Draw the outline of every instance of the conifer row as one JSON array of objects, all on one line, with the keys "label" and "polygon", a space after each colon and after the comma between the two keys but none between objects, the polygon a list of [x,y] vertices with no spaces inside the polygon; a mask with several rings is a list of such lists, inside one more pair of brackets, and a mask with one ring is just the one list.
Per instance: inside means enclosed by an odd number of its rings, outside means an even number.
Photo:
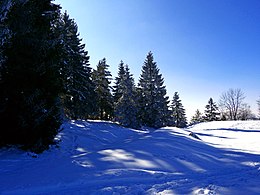
[{"label": "conifer row", "polygon": [[126,127],[139,128],[146,126],[157,128],[169,125],[184,127],[186,123],[185,111],[176,92],[171,105],[163,78],[151,52],[148,53],[142,67],[142,73],[136,86],[128,65],[121,61],[119,65],[118,75],[115,79],[115,85],[111,87],[112,77],[105,57],[99,61],[95,70],[90,68],[88,51],[80,38],[76,22],[66,13],[61,13],[61,7],[50,0],[21,0],[17,1],[9,0],[2,0],[0,4],[0,92],[0,124],[4,127],[0,131],[0,146],[15,145],[36,152],[41,152],[48,148],[54,141],[55,136],[60,131],[60,127],[64,119],[89,119],[112,120]]}]

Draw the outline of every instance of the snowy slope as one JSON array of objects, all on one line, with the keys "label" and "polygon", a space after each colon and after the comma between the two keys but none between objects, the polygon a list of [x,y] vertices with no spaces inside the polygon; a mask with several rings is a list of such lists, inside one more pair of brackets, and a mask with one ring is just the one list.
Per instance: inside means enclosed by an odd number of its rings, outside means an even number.
[{"label": "snowy slope", "polygon": [[[168,127],[156,130],[139,131],[131,129],[123,128],[115,124],[101,121],[72,121],[63,125],[64,129],[57,137],[61,140],[59,148],[54,147],[35,158],[25,152],[14,149],[0,149],[0,194],[250,194],[260,194],[260,121],[242,121],[202,123],[186,129]],[[200,140],[189,136],[191,131],[199,136]]]},{"label": "snowy slope", "polygon": [[238,122],[230,121],[218,121],[214,122],[197,124],[190,129],[197,134],[204,141],[216,147],[224,148],[228,148],[234,150],[242,151],[256,154],[260,154],[260,144],[259,139],[260,133],[259,128],[260,130],[260,125],[259,121],[236,121]]}]

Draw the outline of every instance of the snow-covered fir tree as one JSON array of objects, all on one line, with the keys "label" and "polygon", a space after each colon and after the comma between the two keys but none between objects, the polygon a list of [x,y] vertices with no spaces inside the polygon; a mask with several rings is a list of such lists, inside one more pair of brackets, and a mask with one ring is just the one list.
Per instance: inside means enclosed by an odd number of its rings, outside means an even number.
[{"label": "snow-covered fir tree", "polygon": [[174,123],[174,126],[181,128],[185,127],[187,126],[187,122],[185,110],[183,106],[179,97],[179,96],[178,92],[175,92],[173,98],[171,106],[173,119]]},{"label": "snow-covered fir tree", "polygon": [[119,66],[118,76],[116,79],[116,84],[115,88],[117,93],[114,94],[117,95],[117,96],[115,104],[115,119],[122,125],[126,127],[137,128],[141,125],[138,119],[138,108],[136,100],[136,90],[134,80],[132,75],[130,72],[128,65],[124,65],[122,61],[121,62]]},{"label": "snow-covered fir tree", "polygon": [[96,70],[93,70],[92,76],[95,88],[96,97],[97,109],[98,109],[96,114],[94,118],[103,120],[107,120],[112,119],[113,113],[113,96],[112,96],[110,84],[111,84],[111,75],[110,71],[108,71],[109,66],[106,62],[106,58],[101,59],[98,64]]},{"label": "snow-covered fir tree", "polygon": [[192,125],[203,122],[204,121],[204,117],[202,113],[197,109],[195,112],[194,116],[192,116],[191,121],[190,125],[191,124]]},{"label": "snow-covered fir tree", "polygon": [[124,81],[126,74],[124,62],[121,60],[118,67],[118,75],[119,76],[115,77],[115,84],[113,88],[113,95],[114,103],[116,103],[122,95],[124,91],[124,85],[122,84]]},{"label": "snow-covered fir tree", "polygon": [[[3,66],[6,57],[5,57],[3,53],[4,51],[4,46],[11,36],[11,32],[8,27],[9,26],[5,24],[7,16],[12,5],[12,1],[10,0],[2,0],[0,3],[0,82],[3,82],[2,79],[1,73],[4,71],[4,64]],[[5,102],[4,99],[2,100],[4,97],[0,96],[0,102],[3,103]],[[5,106],[0,104],[0,110],[2,110],[1,108]]]},{"label": "snow-covered fir tree", "polygon": [[142,67],[142,73],[141,73],[138,85],[138,93],[139,97],[140,113],[139,115],[142,125],[156,128],[161,127],[168,125],[171,120],[170,112],[168,107],[169,99],[166,95],[166,88],[164,85],[164,80],[162,76],[159,72],[159,68],[154,60],[152,52],[149,52],[146,58]]},{"label": "snow-covered fir tree", "polygon": [[204,107],[206,107],[204,119],[206,120],[204,121],[215,121],[220,120],[220,112],[219,112],[217,104],[214,102],[212,98],[210,98],[207,105]]},{"label": "snow-covered fir tree", "polygon": [[[0,84],[1,96],[0,123],[4,126],[8,126],[12,123],[12,128],[7,129],[1,128],[0,133],[0,144],[17,144],[26,149],[34,150],[36,152],[40,152],[47,148],[51,144],[59,129],[61,123],[60,112],[59,95],[61,91],[61,87],[59,79],[59,70],[58,65],[60,62],[60,57],[59,40],[57,35],[54,31],[54,24],[58,19],[60,12],[60,7],[50,2],[51,0],[21,0],[17,1],[11,1],[13,3],[8,5],[8,11],[3,15],[6,17],[1,19],[1,27],[4,26],[9,32],[8,40],[1,45],[2,55],[5,59],[1,64],[1,80]],[[1,4],[5,2],[9,3],[10,1],[1,1]]]},{"label": "snow-covered fir tree", "polygon": [[[11,33],[7,25],[4,24],[4,23],[6,19],[10,9],[12,5],[12,1],[10,0],[1,0],[0,5],[0,46],[1,48],[11,35],[10,33]],[[2,53],[2,48],[0,51],[0,56]],[[0,64],[1,66],[1,62]]]},{"label": "snow-covered fir tree", "polygon": [[72,18],[71,20],[66,12],[62,14],[56,30],[60,35],[60,40],[62,47],[62,59],[60,68],[60,72],[62,80],[63,86],[63,92],[61,96],[62,101],[64,110],[66,116],[72,119],[79,119],[77,118],[85,119],[89,117],[94,113],[95,109],[95,98],[94,85],[91,78],[91,69],[89,63],[89,59],[88,52],[84,50],[85,45],[81,43],[82,39],[79,38],[78,28],[76,23]]}]

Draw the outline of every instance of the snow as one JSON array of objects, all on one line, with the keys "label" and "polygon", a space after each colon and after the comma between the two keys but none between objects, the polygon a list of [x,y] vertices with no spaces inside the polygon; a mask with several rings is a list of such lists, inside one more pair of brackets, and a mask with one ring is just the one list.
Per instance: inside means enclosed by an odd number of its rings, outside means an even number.
[{"label": "snow", "polygon": [[[71,121],[63,124],[64,129],[57,137],[60,141],[59,147],[54,147],[40,155],[29,153],[13,148],[4,148],[0,150],[0,194],[101,194],[153,194],[167,195],[172,194],[248,194],[260,194],[260,146],[260,121],[223,121],[203,123],[184,129],[169,127],[158,129],[148,129],[144,131],[125,128],[111,122],[97,121]],[[188,135],[192,132],[200,138],[200,140]]]},{"label": "snow", "polygon": [[190,129],[194,132],[207,143],[216,146],[214,147],[227,148],[234,150],[240,151],[257,154],[260,154],[259,141],[260,132],[260,128],[259,121],[240,121],[236,122],[232,121],[224,121],[220,122],[217,121],[209,123],[202,123],[195,126]]}]

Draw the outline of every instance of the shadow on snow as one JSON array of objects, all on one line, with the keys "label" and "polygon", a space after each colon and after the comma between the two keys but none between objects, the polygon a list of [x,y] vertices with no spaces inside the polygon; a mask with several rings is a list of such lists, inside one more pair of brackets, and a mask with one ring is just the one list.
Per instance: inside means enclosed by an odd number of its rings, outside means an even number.
[{"label": "shadow on snow", "polygon": [[[221,178],[214,181],[216,185],[225,186],[222,180],[229,175],[235,175],[242,172],[252,170],[252,159],[256,162],[260,162],[260,157],[258,155],[225,149],[219,149],[187,136],[189,131],[178,132],[170,129],[159,129],[149,133],[143,133],[138,131],[126,129],[114,124],[105,122],[88,122],[84,127],[84,131],[88,132],[86,136],[88,140],[92,139],[99,140],[98,145],[94,146],[88,146],[87,140],[83,145],[78,145],[75,149],[75,154],[71,156],[73,162],[82,167],[86,168],[86,172],[92,169],[96,170],[99,176],[113,176],[114,181],[118,178],[117,184],[123,178],[127,177],[130,181],[133,176],[132,184],[135,182],[136,176],[141,175],[139,183],[145,183],[145,180],[154,180],[154,183],[158,183],[158,174],[162,177],[172,178],[169,180],[174,180],[178,178],[189,178],[193,183],[188,191],[181,188],[179,192],[177,183],[175,193],[191,193],[198,180],[202,180],[200,185],[203,185],[203,180],[207,180],[205,186],[210,178]],[[254,193],[255,191],[251,189],[247,189],[248,193]],[[253,171],[258,177],[257,167]],[[242,130],[246,132],[256,132],[254,131]],[[209,134],[203,134],[207,136],[214,136]],[[224,129],[233,131],[235,129]],[[105,183],[104,186],[109,185],[109,183]],[[221,138],[229,138],[227,137],[218,137]]]},{"label": "shadow on snow", "polygon": [[[145,191],[154,188],[166,188],[177,194],[190,194],[197,188],[206,187],[210,184],[223,187],[223,188],[232,186],[236,188],[237,182],[249,194],[253,194],[260,190],[259,188],[252,188],[242,181],[243,179],[247,180],[250,176],[254,176],[255,180],[260,181],[259,173],[260,167],[260,156],[258,155],[225,149],[216,148],[201,141],[188,136],[189,130],[170,128],[166,128],[155,130],[151,132],[124,128],[113,123],[98,121],[74,121],[64,124],[64,130],[57,136],[61,141],[59,148],[45,153],[37,159],[31,160],[24,158],[17,162],[13,161],[5,162],[5,155],[1,155],[0,168],[0,183],[6,190],[16,188],[22,188],[28,184],[36,186],[49,185],[58,185],[59,182],[71,183],[79,181],[77,185],[82,185],[86,191],[94,192],[107,187],[116,186],[130,186],[142,185]],[[250,130],[224,129],[232,131],[260,132],[256,130]],[[16,172],[16,179],[12,178],[13,174],[5,174],[7,169],[10,172]],[[16,187],[12,186],[6,182],[11,179]],[[24,176],[27,176],[27,180],[23,181]],[[59,188],[66,189],[65,185]],[[207,136],[213,136],[209,134],[203,134]],[[14,168],[22,164],[19,168]],[[36,170],[31,173],[30,170]],[[74,186],[75,190],[79,189]]]}]

